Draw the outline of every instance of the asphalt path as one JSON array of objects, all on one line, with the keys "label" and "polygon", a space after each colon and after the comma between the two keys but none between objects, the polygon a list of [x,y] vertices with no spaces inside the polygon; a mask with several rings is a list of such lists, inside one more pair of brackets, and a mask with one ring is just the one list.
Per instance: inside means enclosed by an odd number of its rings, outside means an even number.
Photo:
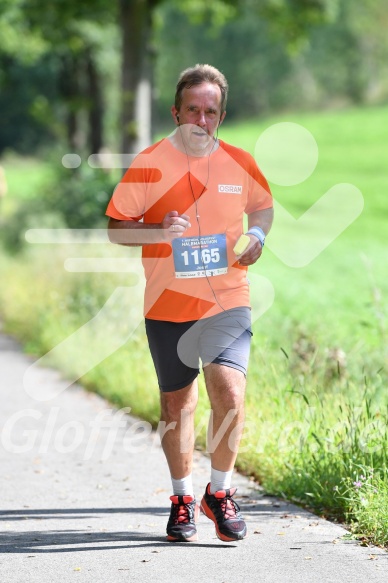
[{"label": "asphalt path", "polygon": [[[41,387],[47,400],[41,401],[24,390],[23,377],[34,360],[23,354],[15,340],[0,334],[1,441],[0,448],[0,583],[26,582],[31,583],[79,582],[108,583],[125,582],[192,583],[324,583],[387,582],[387,554],[381,549],[361,546],[355,541],[343,539],[346,532],[341,526],[327,522],[298,507],[265,495],[255,483],[236,473],[233,482],[238,488],[237,496],[248,525],[248,537],[237,543],[225,543],[216,538],[213,523],[201,514],[198,524],[199,541],[195,543],[168,543],[164,535],[169,512],[170,480],[158,437],[142,422],[117,410],[100,397],[74,385],[61,392],[61,384],[67,386],[56,371],[47,369],[34,370],[37,395]],[[193,483],[199,500],[209,478],[209,459],[196,451]]]}]

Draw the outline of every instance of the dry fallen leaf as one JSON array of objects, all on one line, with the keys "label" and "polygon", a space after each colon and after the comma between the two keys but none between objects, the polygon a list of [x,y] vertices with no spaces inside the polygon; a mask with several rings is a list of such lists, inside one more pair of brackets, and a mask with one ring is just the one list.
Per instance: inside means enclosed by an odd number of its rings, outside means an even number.
[{"label": "dry fallen leaf", "polygon": [[258,530],[255,530],[253,534],[262,534],[262,532]]}]

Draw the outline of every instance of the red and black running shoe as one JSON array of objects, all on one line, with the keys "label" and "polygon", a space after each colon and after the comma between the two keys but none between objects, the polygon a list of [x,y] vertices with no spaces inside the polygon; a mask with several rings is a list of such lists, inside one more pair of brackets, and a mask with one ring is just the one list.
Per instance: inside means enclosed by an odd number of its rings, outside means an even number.
[{"label": "red and black running shoe", "polygon": [[167,540],[170,541],[192,542],[197,540],[197,531],[195,521],[198,517],[199,513],[199,508],[197,505],[194,497],[189,495],[178,496],[177,494],[170,497],[171,503],[171,510],[169,520],[167,526]]},{"label": "red and black running shoe", "polygon": [[247,535],[247,530],[245,522],[241,515],[239,505],[232,499],[237,489],[235,488],[218,491],[210,495],[210,482],[201,501],[201,509],[206,516],[214,522],[218,538],[228,542],[242,539]]}]

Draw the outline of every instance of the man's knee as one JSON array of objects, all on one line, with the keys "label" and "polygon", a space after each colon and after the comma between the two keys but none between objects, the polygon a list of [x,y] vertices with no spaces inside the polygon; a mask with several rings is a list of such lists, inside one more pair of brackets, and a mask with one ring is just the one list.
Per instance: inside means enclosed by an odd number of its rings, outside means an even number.
[{"label": "man's knee", "polygon": [[184,417],[187,417],[193,415],[195,411],[198,399],[196,384],[192,383],[189,387],[172,392],[161,393],[161,418],[167,421],[182,421]]},{"label": "man's knee", "polygon": [[213,409],[217,409],[221,413],[225,414],[231,410],[239,411],[244,409],[246,380],[245,376],[242,372],[227,366],[210,364],[205,370],[205,374],[206,384],[209,396]]}]

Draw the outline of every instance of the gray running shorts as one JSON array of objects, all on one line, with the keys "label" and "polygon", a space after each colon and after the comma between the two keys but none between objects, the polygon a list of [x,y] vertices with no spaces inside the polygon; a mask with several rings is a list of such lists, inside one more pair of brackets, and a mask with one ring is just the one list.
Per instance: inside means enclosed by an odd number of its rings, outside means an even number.
[{"label": "gray running shorts", "polygon": [[145,325],[150,349],[159,383],[160,390],[164,392],[171,392],[183,388],[191,383],[197,376],[199,372],[199,358],[203,366],[210,363],[215,363],[227,366],[241,371],[246,376],[249,356],[251,336],[251,311],[247,306],[224,311],[214,316],[196,321],[178,323],[174,322],[145,319]]}]

